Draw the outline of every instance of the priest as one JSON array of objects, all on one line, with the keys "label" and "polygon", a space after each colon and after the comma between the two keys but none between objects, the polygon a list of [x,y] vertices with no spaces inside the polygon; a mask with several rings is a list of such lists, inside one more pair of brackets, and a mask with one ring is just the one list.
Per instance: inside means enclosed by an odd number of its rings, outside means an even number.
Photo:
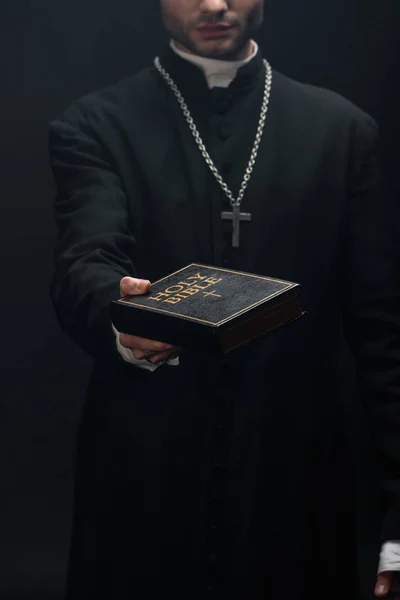
[{"label": "priest", "polygon": [[[314,594],[326,600],[357,597],[355,478],[345,403],[346,380],[339,365],[343,334],[356,360],[359,385],[379,467],[382,502],[381,554],[375,595],[381,598],[394,591],[394,572],[400,569],[400,392],[399,215],[381,174],[377,125],[372,118],[339,95],[295,81],[274,70],[253,39],[263,19],[263,0],[161,0],[162,19],[171,41],[148,68],[116,84],[77,100],[50,125],[50,154],[57,190],[55,213],[58,233],[51,297],[62,329],[95,360],[78,439],[74,517],[67,594],[67,600],[189,599],[306,600]],[[122,295],[145,293],[152,282],[195,261],[301,283],[306,317],[223,358],[169,346],[163,339],[145,340],[116,329],[110,318],[109,304]]]}]

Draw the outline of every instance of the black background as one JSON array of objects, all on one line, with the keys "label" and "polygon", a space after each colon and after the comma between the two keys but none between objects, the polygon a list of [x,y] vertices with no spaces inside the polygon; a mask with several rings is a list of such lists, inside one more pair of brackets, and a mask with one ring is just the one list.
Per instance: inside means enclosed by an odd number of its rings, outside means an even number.
[{"label": "black background", "polygon": [[[0,82],[1,213],[0,224],[2,350],[1,355],[0,476],[0,598],[61,598],[65,574],[70,524],[75,437],[90,365],[89,360],[58,330],[48,297],[55,231],[52,214],[53,185],[48,166],[47,139],[48,122],[78,96],[126,76],[149,64],[164,39],[157,0],[0,0]],[[259,38],[265,54],[277,70],[300,80],[326,87],[345,95],[376,118],[381,128],[388,173],[395,190],[398,194],[397,162],[400,148],[400,83],[399,0],[266,0],[266,20]],[[350,410],[356,435],[356,463],[360,470],[360,552],[366,599],[375,576],[377,546],[372,519],[373,507],[367,438],[356,408]]]}]

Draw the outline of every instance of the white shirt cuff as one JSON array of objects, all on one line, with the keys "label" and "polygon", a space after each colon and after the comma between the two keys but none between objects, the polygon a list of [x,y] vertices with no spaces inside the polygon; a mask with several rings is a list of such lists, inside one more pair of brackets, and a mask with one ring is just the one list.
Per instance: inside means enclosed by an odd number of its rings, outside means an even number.
[{"label": "white shirt cuff", "polygon": [[381,573],[385,571],[400,571],[400,540],[393,540],[395,541],[390,541],[383,544],[380,555],[380,561],[379,566],[378,573]]},{"label": "white shirt cuff", "polygon": [[169,366],[179,366],[179,357],[167,360],[155,365],[151,363],[145,359],[140,360],[135,358],[131,350],[122,346],[120,342],[120,333],[112,323],[113,330],[116,337],[116,344],[118,351],[124,360],[124,361],[144,370],[148,371],[153,372],[162,365],[166,364]]}]

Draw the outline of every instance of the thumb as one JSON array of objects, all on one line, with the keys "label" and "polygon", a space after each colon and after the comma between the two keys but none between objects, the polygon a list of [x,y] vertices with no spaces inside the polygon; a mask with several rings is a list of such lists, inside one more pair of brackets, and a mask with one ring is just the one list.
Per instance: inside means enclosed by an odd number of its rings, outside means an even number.
[{"label": "thumb", "polygon": [[150,289],[151,285],[150,281],[146,280],[138,279],[130,277],[126,277],[121,280],[120,284],[120,288],[121,296],[135,295],[139,295],[144,294]]},{"label": "thumb", "polygon": [[378,575],[378,577],[375,589],[375,596],[378,598],[383,598],[388,595],[392,585],[393,577],[393,572],[386,571]]}]

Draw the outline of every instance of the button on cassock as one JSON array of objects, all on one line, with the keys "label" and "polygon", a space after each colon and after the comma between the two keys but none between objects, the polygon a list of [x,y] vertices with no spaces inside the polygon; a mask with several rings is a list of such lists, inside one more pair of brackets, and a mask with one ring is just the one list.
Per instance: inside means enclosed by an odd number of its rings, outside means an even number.
[{"label": "button on cassock", "polygon": [[219,127],[218,128],[218,136],[221,140],[225,140],[224,141],[228,139],[230,135],[230,132],[228,126],[225,124],[221,123]]},{"label": "button on cassock", "polygon": [[229,109],[231,103],[231,99],[232,98],[228,97],[223,100],[220,100],[216,106],[216,112],[219,114],[225,114]]}]

